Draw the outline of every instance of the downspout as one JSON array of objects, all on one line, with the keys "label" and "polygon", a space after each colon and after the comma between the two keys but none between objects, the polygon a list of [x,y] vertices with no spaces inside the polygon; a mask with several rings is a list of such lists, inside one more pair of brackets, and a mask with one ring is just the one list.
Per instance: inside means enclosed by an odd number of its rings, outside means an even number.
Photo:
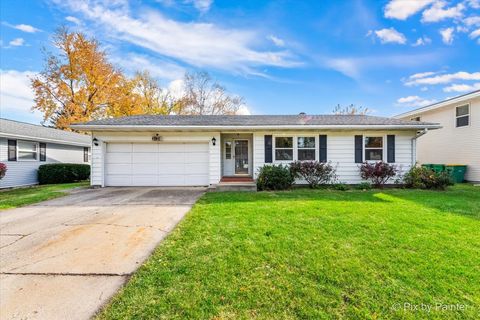
[{"label": "downspout", "polygon": [[425,128],[421,131],[416,133],[415,138],[414,136],[411,140],[412,156],[412,166],[415,166],[416,162],[416,143],[418,138],[424,135],[428,132],[428,128]]}]

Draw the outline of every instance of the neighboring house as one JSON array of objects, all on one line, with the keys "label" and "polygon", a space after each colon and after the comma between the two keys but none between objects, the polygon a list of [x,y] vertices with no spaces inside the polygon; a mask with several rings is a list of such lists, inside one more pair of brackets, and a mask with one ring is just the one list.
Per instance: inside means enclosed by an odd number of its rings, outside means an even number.
[{"label": "neighboring house", "polygon": [[480,90],[463,95],[395,116],[395,118],[407,120],[414,120],[439,123],[443,127],[419,138],[417,146],[417,159],[419,163],[454,164],[462,164],[467,165],[466,180],[480,182]]},{"label": "neighboring house", "polygon": [[346,183],[360,183],[359,164],[365,161],[387,161],[407,170],[414,162],[414,141],[418,130],[440,128],[437,124],[360,115],[301,115],[233,115],[203,116],[135,116],[94,121],[72,125],[74,128],[93,132],[91,184],[101,186],[205,186],[218,184],[223,177],[250,177],[255,178],[259,168],[266,164],[289,163],[294,160],[330,161],[336,166],[339,180]]},{"label": "neighboring house", "polygon": [[4,178],[0,180],[0,188],[13,187],[38,184],[37,173],[38,168],[41,164],[62,162],[65,163],[89,163],[89,157],[91,142],[91,137],[86,135],[20,122],[4,119],[0,119],[0,162],[7,164],[7,172]]}]

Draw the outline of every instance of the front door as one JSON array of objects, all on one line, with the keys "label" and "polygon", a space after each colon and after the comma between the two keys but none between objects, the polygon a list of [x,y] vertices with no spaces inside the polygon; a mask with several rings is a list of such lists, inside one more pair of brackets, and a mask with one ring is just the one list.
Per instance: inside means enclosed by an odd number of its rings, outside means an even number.
[{"label": "front door", "polygon": [[248,146],[248,140],[234,140],[235,170],[235,174],[247,174],[249,173]]}]

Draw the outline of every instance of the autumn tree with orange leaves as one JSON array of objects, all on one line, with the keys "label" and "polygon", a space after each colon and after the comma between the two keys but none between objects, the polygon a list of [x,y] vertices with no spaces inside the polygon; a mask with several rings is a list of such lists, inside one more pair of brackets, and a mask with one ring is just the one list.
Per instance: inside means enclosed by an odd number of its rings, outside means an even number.
[{"label": "autumn tree with orange leaves", "polygon": [[182,97],[175,97],[166,89],[161,88],[157,81],[146,71],[136,73],[133,77],[129,78],[108,61],[106,52],[100,48],[100,44],[94,39],[89,39],[81,32],[70,32],[65,28],[60,28],[53,37],[53,44],[58,52],[54,53],[45,52],[45,69],[31,80],[31,85],[34,91],[34,109],[43,113],[44,122],[48,123],[59,129],[69,130],[70,124],[108,117],[115,117],[145,114],[235,114],[243,103],[243,98],[229,95],[224,87],[220,85],[205,72],[187,73],[183,81]]}]

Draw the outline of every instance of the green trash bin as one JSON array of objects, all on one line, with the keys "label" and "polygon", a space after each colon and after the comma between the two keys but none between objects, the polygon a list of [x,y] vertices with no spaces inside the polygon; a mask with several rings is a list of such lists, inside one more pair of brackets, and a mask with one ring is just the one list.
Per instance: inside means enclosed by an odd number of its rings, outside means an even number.
[{"label": "green trash bin", "polygon": [[423,164],[422,166],[434,171],[438,173],[438,172],[442,172],[446,170],[445,165],[443,164]]},{"label": "green trash bin", "polygon": [[451,164],[447,164],[446,167],[447,170],[451,172],[452,177],[455,183],[460,183],[464,182],[464,179],[467,166],[465,165]]},{"label": "green trash bin", "polygon": [[422,164],[422,167],[432,170],[433,170],[432,164]]}]

